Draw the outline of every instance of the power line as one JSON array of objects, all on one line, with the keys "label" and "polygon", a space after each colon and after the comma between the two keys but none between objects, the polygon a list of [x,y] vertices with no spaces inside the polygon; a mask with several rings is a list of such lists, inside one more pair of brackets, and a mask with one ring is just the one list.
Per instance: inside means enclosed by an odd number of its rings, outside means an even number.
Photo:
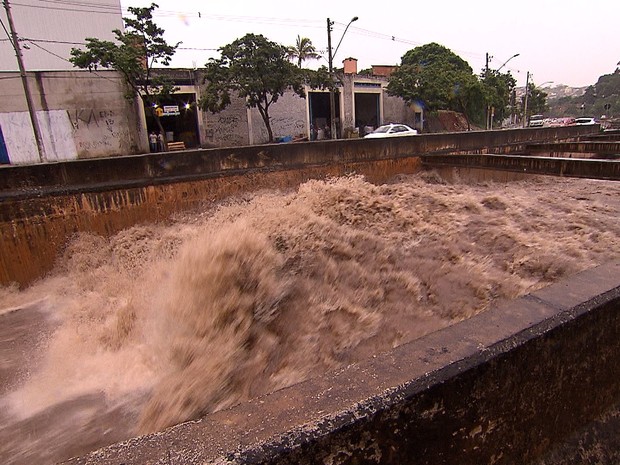
[{"label": "power line", "polygon": [[[39,45],[34,42],[29,41],[31,44],[48,53],[60,59],[69,63],[73,64],[70,60],[55,53]],[[114,82],[114,80],[105,76],[103,76],[97,73],[97,71],[92,71],[92,73],[101,78],[109,81]]]},{"label": "power line", "polygon": [[[169,10],[154,10],[153,17],[170,17],[174,16],[216,21],[240,22],[311,28],[323,28],[323,21],[313,20],[304,20],[296,18],[256,17],[237,15],[202,14],[196,11],[188,12]],[[107,14],[120,14],[123,10],[118,8],[118,4],[106,3],[92,4],[78,0],[36,0],[42,3],[47,3],[52,5],[30,5],[18,2],[12,4],[26,7],[52,10]],[[351,33],[362,36],[413,46],[419,46],[424,43],[394,35],[357,27],[351,27]],[[37,39],[36,41],[43,43],[64,43],[72,45],[84,45],[84,42],[71,42]],[[460,50],[454,50],[458,53],[478,59],[485,56],[479,53]],[[220,48],[203,48],[179,47],[179,50],[212,51],[216,51]],[[88,11],[77,7],[89,7]],[[340,27],[346,25],[336,22]],[[96,7],[100,10],[92,10]]]},{"label": "power line", "polygon": [[72,6],[81,7],[85,7],[90,9],[94,8],[101,9],[105,9],[112,10],[116,12],[120,12],[122,8],[121,8],[120,4],[104,3],[101,2],[93,3],[75,0],[37,0],[38,2]]},{"label": "power line", "polygon": [[81,6],[99,8],[111,8],[117,10],[121,9],[120,3],[109,3],[98,1],[97,3],[75,0],[37,0],[35,1],[46,3],[51,3],[64,5]]},{"label": "power line", "polygon": [[86,45],[86,42],[60,41],[62,40],[41,39],[26,38],[23,38],[20,40],[32,42],[49,43],[58,44],[79,45]]},{"label": "power line", "polygon": [[12,5],[17,6],[38,9],[62,11],[78,12],[100,14],[109,14],[118,15],[120,11],[116,10],[105,11],[103,10],[99,11],[90,9],[68,8],[52,6],[35,5],[31,5],[17,2],[12,3]]},{"label": "power line", "polygon": [[69,63],[72,63],[68,59],[53,52],[41,46],[35,42],[28,40],[27,40],[29,43],[38,48],[48,53],[49,54],[54,56],[60,59]]}]

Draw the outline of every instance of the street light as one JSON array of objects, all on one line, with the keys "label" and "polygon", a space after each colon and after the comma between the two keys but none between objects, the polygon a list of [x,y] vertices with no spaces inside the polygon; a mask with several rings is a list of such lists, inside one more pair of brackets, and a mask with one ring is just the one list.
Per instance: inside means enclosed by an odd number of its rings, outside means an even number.
[{"label": "street light", "polygon": [[[494,108],[487,105],[485,113],[486,118],[486,129],[493,129]],[[520,56],[520,53],[516,53],[505,61],[501,66],[494,71],[495,73],[499,74],[499,72],[508,62],[517,57]],[[489,62],[492,57],[487,52],[486,57],[485,80],[489,77]]]},{"label": "street light", "polygon": [[[328,69],[330,78],[333,85],[333,59],[338,50],[349,27],[353,22],[359,19],[356,15],[349,22],[346,27],[334,52],[332,54],[331,37],[331,32],[334,22],[327,18],[328,49],[328,61],[329,69]],[[333,88],[330,88],[330,128],[331,138],[336,138],[337,134],[337,131],[335,119],[335,93]]]},{"label": "street light", "polygon": [[498,72],[510,61],[514,58],[520,56],[520,53],[516,53],[503,63],[496,71]]}]

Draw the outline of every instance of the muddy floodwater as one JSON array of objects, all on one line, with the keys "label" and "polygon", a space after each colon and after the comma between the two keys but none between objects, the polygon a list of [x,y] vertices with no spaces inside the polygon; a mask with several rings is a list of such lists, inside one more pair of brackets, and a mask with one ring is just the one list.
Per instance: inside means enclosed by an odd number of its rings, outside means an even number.
[{"label": "muddy floodwater", "polygon": [[54,463],[139,434],[155,431],[293,384],[326,371],[349,365],[486,310],[494,302],[519,297],[568,275],[620,257],[620,182],[536,177],[528,181],[474,184],[444,181],[435,173],[399,177],[378,187],[357,176],[308,182],[291,192],[259,191],[173,218],[166,224],[146,224],[127,229],[110,238],[82,233],[71,240],[51,275],[22,290],[12,287],[0,288],[0,464]]}]

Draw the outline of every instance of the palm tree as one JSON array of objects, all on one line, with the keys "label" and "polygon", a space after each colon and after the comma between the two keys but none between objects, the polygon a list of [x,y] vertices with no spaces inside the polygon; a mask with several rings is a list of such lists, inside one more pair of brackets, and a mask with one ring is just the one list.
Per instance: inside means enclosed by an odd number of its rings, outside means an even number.
[{"label": "palm tree", "polygon": [[295,45],[287,47],[287,52],[289,59],[297,59],[297,65],[301,68],[303,60],[314,59],[319,59],[321,56],[316,50],[309,38],[303,37],[303,38],[298,35]]}]

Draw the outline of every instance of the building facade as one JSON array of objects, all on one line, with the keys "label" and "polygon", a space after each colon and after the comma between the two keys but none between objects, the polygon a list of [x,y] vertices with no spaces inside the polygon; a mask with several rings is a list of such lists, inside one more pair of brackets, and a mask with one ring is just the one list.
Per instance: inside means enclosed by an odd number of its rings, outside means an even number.
[{"label": "building facade", "polygon": [[27,73],[34,109],[41,132],[45,159],[40,159],[19,73],[11,72],[0,72],[0,145],[4,145],[4,153],[0,155],[0,162],[14,164],[30,164],[45,161],[49,162],[82,158],[106,157],[147,152],[148,148],[145,130],[144,112],[138,101],[125,99],[125,83],[117,73],[112,71],[91,72],[83,70],[70,71],[32,72]]},{"label": "building facade", "polygon": [[[120,75],[113,71],[97,71],[75,70],[67,71],[27,72],[35,111],[42,135],[45,158],[40,160],[18,72],[0,72],[0,163],[21,164],[145,153],[149,151],[148,134],[160,131],[151,109],[145,109],[140,98],[127,100],[125,84]],[[168,143],[175,142],[186,148],[243,146],[268,143],[268,134],[258,110],[247,107],[244,99],[237,98],[221,113],[203,112],[198,108],[204,77],[200,70],[186,69],[160,69],[176,83],[177,91],[167,99],[158,103],[156,109]],[[387,95],[388,77],[359,75],[353,67],[339,78],[340,85],[335,96],[337,138],[361,137],[381,124],[398,122],[422,129],[423,110],[407,105],[402,99]],[[329,133],[331,116],[329,92],[307,88],[305,99],[291,91],[284,94],[270,109],[270,121],[275,141],[326,139],[332,137]]]},{"label": "building facade", "polygon": [[[416,105],[409,105],[400,98],[388,95],[386,88],[389,81],[389,74],[382,65],[379,75],[357,75],[356,59],[348,58],[344,63],[343,73],[339,77],[340,85],[336,93],[335,104],[337,138],[359,137],[381,125],[392,122],[404,123],[421,131],[423,127],[423,109]],[[270,119],[274,138],[286,140],[291,139],[304,139],[312,140],[318,132],[324,134],[318,138],[328,138],[326,134],[331,126],[331,115],[329,91],[305,88],[305,98],[299,97],[291,91],[282,97],[270,107]],[[205,142],[215,146],[244,145],[266,143],[269,139],[261,117],[256,109],[248,109],[242,99],[233,99],[231,105],[223,111],[217,114],[205,113],[202,121],[205,131]]]}]

